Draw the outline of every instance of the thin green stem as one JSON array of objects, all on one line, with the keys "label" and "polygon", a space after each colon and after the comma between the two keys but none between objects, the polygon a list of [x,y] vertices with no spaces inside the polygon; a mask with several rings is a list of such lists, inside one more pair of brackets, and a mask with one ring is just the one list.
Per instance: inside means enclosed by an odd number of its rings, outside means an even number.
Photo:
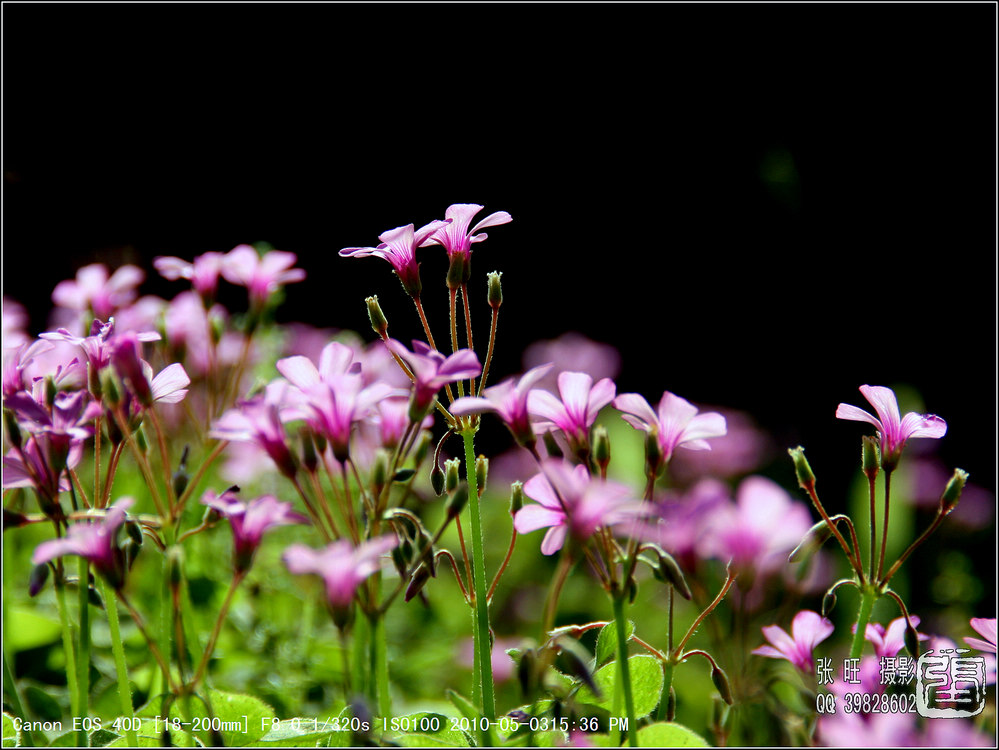
[{"label": "thin green stem", "polygon": [[61,625],[62,625],[62,639],[67,667],[66,671],[68,691],[70,696],[71,710],[74,716],[81,716],[79,701],[77,671],[72,665],[76,664],[75,649],[73,643],[72,627],[70,623],[66,604],[65,587],[60,571],[57,571],[54,586]]},{"label": "thin green stem", "polygon": [[[461,290],[463,305],[466,331],[467,345],[468,349],[474,351],[472,329],[470,313],[470,308],[466,283],[462,283]],[[475,377],[469,378],[469,395],[476,395]]]},{"label": "thin green stem", "polygon": [[226,595],[217,617],[211,634],[191,683],[192,688],[196,688],[203,677],[208,663],[214,650],[224,621],[232,602],[236,590],[245,576],[245,572],[235,572]]},{"label": "thin green stem", "polygon": [[[450,328],[452,348],[452,352],[458,352],[458,347],[457,324],[456,320],[457,316],[456,296],[457,294],[457,288],[449,288],[450,306]],[[462,381],[458,380],[457,386],[459,397],[464,396],[464,387]]]},{"label": "thin green stem", "polygon": [[[10,668],[6,653],[6,650],[3,655],[3,677],[5,688],[5,693],[9,698],[11,707],[16,717],[27,722],[28,718],[24,711],[17,689],[13,673]],[[25,746],[35,746],[35,739],[30,730],[22,729],[21,738]]]},{"label": "thin green stem", "polygon": [[850,659],[859,659],[862,654],[865,640],[866,628],[871,618],[873,607],[878,595],[876,590],[872,585],[868,585],[861,588],[861,600],[857,618],[856,630],[854,634],[850,652]]},{"label": "thin green stem", "polygon": [[632,747],[638,747],[637,734],[637,725],[630,676],[630,666],[628,660],[627,638],[625,624],[625,592],[615,592],[612,596],[612,600],[617,641],[619,682],[623,690],[626,717],[628,721],[628,744]]},{"label": "thin green stem", "polygon": [[869,560],[869,580],[875,581],[876,530],[876,494],[875,487],[876,475],[872,473],[869,477],[869,494],[870,516],[870,537]]},{"label": "thin green stem", "polygon": [[[436,351],[437,347],[425,313],[421,298],[418,296],[413,296],[413,300],[417,310],[431,349]],[[446,384],[445,387],[449,402],[453,402],[454,400],[450,384]]]},{"label": "thin green stem", "polygon": [[896,561],[885,575],[879,580],[879,585],[883,586],[887,584],[904,562],[938,527],[946,516],[938,510],[937,514],[927,529],[914,541],[909,546]]},{"label": "thin green stem", "polygon": [[[78,586],[79,616],[79,637],[77,653],[77,680],[79,716],[87,718],[89,709],[90,665],[90,642],[91,630],[89,612],[89,561],[83,557],[78,557],[78,564],[79,577]],[[88,739],[86,730],[81,727],[77,734],[78,744],[84,747],[88,746]]]},{"label": "thin green stem", "polygon": [[888,526],[889,520],[890,506],[891,470],[885,470],[884,508],[882,538],[878,568],[878,579],[880,580],[882,576],[884,565],[884,561],[887,544]]},{"label": "thin green stem", "polygon": [[471,547],[473,563],[473,574],[472,581],[474,602],[473,617],[477,643],[476,648],[480,655],[479,674],[475,677],[480,684],[482,713],[490,722],[496,719],[491,653],[489,615],[489,603],[487,598],[483,535],[480,513],[480,501],[475,470],[474,427],[461,432],[464,442],[466,479],[469,491],[469,505],[471,524]]},{"label": "thin green stem", "polygon": [[478,396],[482,394],[486,382],[493,357],[495,344],[495,340],[498,320],[499,307],[492,308],[490,331],[486,359],[483,369],[482,375],[478,387]]},{"label": "thin green stem", "polygon": [[668,593],[667,604],[667,617],[666,634],[667,648],[666,652],[667,658],[663,663],[664,679],[657,715],[658,721],[666,721],[669,695],[672,683],[673,665],[672,657],[673,647],[674,588],[671,584],[667,584]]},{"label": "thin green stem", "polygon": [[108,618],[112,649],[116,670],[120,703],[123,718],[129,720],[125,732],[127,744],[132,747],[138,747],[138,738],[132,726],[132,721],[134,714],[123,644],[120,631],[119,617],[116,597],[102,577],[97,577],[98,583],[101,588],[101,592]]}]

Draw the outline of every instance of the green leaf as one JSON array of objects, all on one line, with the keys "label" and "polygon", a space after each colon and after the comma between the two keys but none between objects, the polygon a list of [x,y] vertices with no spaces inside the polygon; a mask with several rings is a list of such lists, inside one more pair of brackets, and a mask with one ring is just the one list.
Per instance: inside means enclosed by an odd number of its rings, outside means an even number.
[{"label": "green leaf", "polygon": [[104,747],[118,738],[119,736],[116,732],[103,728],[95,731],[90,735],[90,747]]},{"label": "green leaf", "polygon": [[[654,711],[660,699],[663,681],[663,673],[660,661],[651,655],[634,655],[628,659],[636,720]],[[599,698],[586,686],[581,687],[576,695],[576,700],[581,703],[590,704],[611,711],[617,684],[618,666],[615,661],[600,668],[593,677],[603,696]]]},{"label": "green leaf", "polygon": [[2,747],[16,747],[20,738],[20,733],[15,729],[13,717],[7,713],[3,713],[2,717]]},{"label": "green leaf", "polygon": [[63,718],[63,712],[57,701],[51,696],[36,685],[29,685],[24,690],[24,698],[31,712],[43,721],[58,721]]},{"label": "green leaf", "polygon": [[4,630],[7,642],[5,647],[12,652],[18,652],[54,643],[60,640],[61,634],[61,625],[58,620],[46,618],[33,611],[14,606],[10,608]]},{"label": "green leaf", "polygon": [[673,748],[686,747],[710,747],[701,735],[680,724],[669,722],[661,722],[648,725],[638,730],[637,735],[639,745],[645,747],[669,747]]},{"label": "green leaf", "polygon": [[[614,658],[617,652],[617,630],[615,621],[611,621],[599,631],[595,651],[595,664],[598,668],[603,665],[608,661]],[[635,627],[634,622],[629,620],[626,629],[626,640],[630,639],[634,633]]]},{"label": "green leaf", "polygon": [[[308,718],[282,720],[279,725],[271,730],[255,743],[255,747],[323,747],[333,745],[347,745],[352,736],[351,732],[342,730],[336,720],[331,718],[322,722]],[[337,742],[339,735],[343,735],[347,742]],[[329,728],[336,726],[336,730]]]},{"label": "green leaf", "polygon": [[469,699],[449,688],[446,692],[449,701],[456,707],[463,717],[472,720],[476,720],[481,716],[479,712]]},{"label": "green leaf", "polygon": [[[147,748],[159,748],[164,747],[162,736],[137,735],[138,747]],[[127,748],[136,746],[129,743],[128,738],[123,736],[104,746],[110,748]],[[177,733],[171,732],[171,740],[174,746],[180,746],[188,744],[189,740],[186,736],[178,738]]]},{"label": "green leaf", "polygon": [[[275,716],[275,710],[258,698],[247,695],[211,690],[209,694],[209,700],[221,730],[221,734],[227,747],[251,745],[267,734],[271,717]],[[196,703],[192,701],[192,710],[194,710]],[[210,717],[204,717],[207,721]],[[263,722],[263,718],[269,721]]]}]

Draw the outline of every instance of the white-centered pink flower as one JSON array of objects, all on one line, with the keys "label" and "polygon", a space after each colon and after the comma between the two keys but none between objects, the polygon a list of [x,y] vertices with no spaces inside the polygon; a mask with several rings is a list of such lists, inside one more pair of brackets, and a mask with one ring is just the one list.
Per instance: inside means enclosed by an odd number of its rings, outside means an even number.
[{"label": "white-centered pink flower", "polygon": [[419,298],[422,288],[419,273],[419,264],[416,260],[415,253],[416,249],[428,241],[433,234],[446,225],[450,223],[450,219],[444,221],[436,220],[416,230],[414,223],[389,230],[379,235],[380,244],[376,247],[348,247],[340,250],[339,255],[346,257],[366,257],[373,256],[382,258],[390,263],[406,291],[415,298]]},{"label": "white-centered pink flower", "polygon": [[256,310],[264,305],[269,297],[283,285],[304,280],[306,275],[304,269],[292,267],[298,259],[294,253],[281,251],[269,251],[261,257],[251,245],[239,245],[224,255],[221,264],[221,274],[230,283],[247,288],[251,306]]},{"label": "white-centered pink flower", "polygon": [[389,349],[406,362],[413,374],[413,408],[410,418],[421,419],[431,407],[438,391],[446,385],[463,379],[477,377],[481,372],[481,365],[475,352],[469,349],[461,349],[446,357],[438,351],[430,348],[426,343],[414,339],[412,352],[399,342],[390,338],[385,344]]},{"label": "white-centered pink flower", "polygon": [[272,495],[264,495],[246,503],[238,499],[232,491],[225,491],[219,496],[210,490],[203,495],[201,502],[228,519],[232,528],[234,543],[234,564],[237,571],[243,572],[249,569],[255,553],[261,542],[264,532],[273,527],[292,524],[305,524],[309,522],[307,518],[293,511],[291,502],[281,502]]},{"label": "white-centered pink flower", "polygon": [[558,377],[559,398],[547,391],[535,389],[528,394],[528,410],[534,416],[540,418],[533,426],[542,431],[561,430],[565,435],[572,449],[576,452],[589,444],[589,431],[601,409],[615,399],[616,385],[607,377],[594,384],[590,374],[579,372],[561,372]]},{"label": "white-centered pink flower", "polygon": [[444,246],[450,258],[461,257],[465,262],[465,268],[470,259],[471,245],[485,240],[489,235],[476,233],[485,228],[504,224],[512,221],[511,215],[504,211],[495,212],[485,217],[469,229],[472,220],[484,207],[477,204],[453,204],[446,209],[444,221],[432,236],[422,242],[421,246],[437,244]]},{"label": "white-centered pink flower", "polygon": [[654,434],[663,456],[662,460],[668,463],[676,448],[681,447],[690,450],[710,450],[708,439],[724,436],[728,432],[725,417],[716,412],[698,413],[698,409],[686,400],[665,390],[655,412],[644,397],[636,393],[621,394],[613,401],[613,407],[623,412],[622,418],[636,429]]},{"label": "white-centered pink flower", "polygon": [[118,309],[131,303],[137,297],[137,287],[144,281],[145,273],[141,268],[133,265],[124,265],[118,268],[109,276],[107,267],[99,263],[85,266],[79,269],[74,279],[63,281],[57,284],[52,293],[52,301],[58,306],[80,312],[91,311],[96,318],[106,319],[114,314]]},{"label": "white-centered pink flower", "polygon": [[993,653],[997,653],[997,618],[971,618],[970,624],[985,640],[973,637],[965,637],[964,639],[967,644],[980,651]]},{"label": "white-centered pink flower", "polygon": [[751,653],[771,658],[786,659],[804,673],[813,673],[815,668],[812,653],[815,646],[829,637],[835,631],[832,622],[812,610],[802,610],[796,614],[792,621],[791,635],[776,625],[764,626],[761,631],[770,644],[756,648]]},{"label": "white-centered pink flower", "polygon": [[518,442],[523,446],[534,446],[535,438],[529,419],[528,397],[534,385],[552,369],[553,365],[549,363],[531,369],[518,379],[510,378],[496,385],[484,389],[481,397],[462,397],[453,402],[450,407],[451,413],[458,416],[488,412],[496,413],[503,421]]},{"label": "white-centered pink flower", "polygon": [[887,471],[893,469],[896,465],[906,442],[910,438],[940,438],[946,433],[947,425],[943,419],[933,414],[924,415],[911,412],[900,418],[896,396],[889,387],[864,385],[858,388],[876,411],[877,417],[858,407],[842,403],[837,406],[836,418],[847,420],[867,422],[876,427],[881,445],[882,465]]}]

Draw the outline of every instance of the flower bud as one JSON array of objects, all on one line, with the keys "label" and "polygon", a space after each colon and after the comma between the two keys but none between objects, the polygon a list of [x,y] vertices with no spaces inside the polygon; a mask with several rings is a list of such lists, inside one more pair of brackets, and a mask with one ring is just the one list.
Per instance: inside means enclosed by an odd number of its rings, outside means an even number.
[{"label": "flower bud", "polygon": [[[788,563],[796,563],[806,561],[819,549],[832,534],[832,531],[824,519],[815,524],[807,531],[802,540],[788,556]],[[831,520],[836,521],[843,516],[838,516]]]},{"label": "flower bud", "polygon": [[608,465],[611,457],[611,450],[608,431],[604,425],[597,425],[593,431],[593,458],[597,465],[602,471],[606,471]]},{"label": "flower bud", "polygon": [[34,597],[42,590],[49,576],[49,566],[46,562],[33,567],[29,575],[29,596]]},{"label": "flower bud", "polygon": [[663,452],[658,440],[658,435],[653,431],[645,434],[645,464],[647,474],[654,476],[660,476],[665,469],[664,456]]},{"label": "flower bud", "polygon": [[560,650],[556,660],[556,667],[563,673],[580,679],[598,698],[602,697],[602,692],[595,681],[589,666],[590,660],[580,644],[573,642],[569,642],[563,639],[560,643]]},{"label": "flower bud", "polygon": [[646,548],[653,550],[658,558],[658,566],[653,572],[656,579],[672,585],[677,592],[688,601],[692,600],[692,594],[679,565],[675,559],[661,548],[653,544],[648,544]]},{"label": "flower bud", "polygon": [[431,485],[435,493],[438,497],[444,494],[445,486],[445,476],[438,463],[435,463],[431,471],[430,476]]},{"label": "flower bud", "polygon": [[[184,555],[182,547],[178,545],[171,545],[166,552],[166,559],[169,585],[173,588],[180,586],[183,578],[183,571]],[[236,568],[239,569],[238,563]]]},{"label": "flower bud", "polygon": [[174,496],[178,498],[182,496],[188,485],[189,481],[189,476],[186,469],[186,464],[189,452],[189,446],[185,445],[176,471],[172,477],[172,483]]},{"label": "flower bud", "polygon": [[733,704],[733,698],[729,681],[724,671],[716,665],[712,665],[711,679],[724,702],[730,706]]},{"label": "flower bud", "polygon": [[136,429],[134,434],[136,439],[137,445],[139,449],[144,455],[148,456],[149,452],[149,445],[147,441],[141,425],[139,425]]},{"label": "flower bud", "polygon": [[942,515],[947,515],[956,507],[958,503],[969,474],[960,469],[955,469],[953,476],[948,482],[940,498],[939,511]]},{"label": "flower bud", "polygon": [[510,512],[511,516],[514,516],[523,506],[524,502],[523,483],[519,481],[514,481],[511,485]]},{"label": "flower bud", "polygon": [[792,457],[799,486],[807,491],[813,488],[816,480],[808,462],[804,455],[804,448],[800,446],[792,449],[788,449],[788,453]]},{"label": "flower bud", "polygon": [[674,687],[671,684],[668,695],[667,702],[666,718],[668,722],[674,721],[676,713],[676,695]]},{"label": "flower bud", "polygon": [[3,508],[3,532],[11,528],[17,528],[23,526],[28,522],[28,518],[19,512],[10,510],[7,508]]},{"label": "flower bud", "polygon": [[461,463],[460,459],[456,458],[445,461],[445,491],[449,493],[454,491],[458,486],[460,477],[459,472]]},{"label": "flower bud", "polygon": [[371,480],[373,493],[377,496],[389,482],[389,464],[390,458],[387,452],[383,448],[379,448],[376,452],[371,472]]},{"label": "flower bud", "polygon": [[369,318],[372,328],[381,338],[385,338],[387,334],[388,323],[380,307],[377,296],[370,296],[365,299]]},{"label": "flower bud", "polygon": [[22,445],[22,438],[20,429],[15,416],[10,409],[3,409],[3,419],[5,434],[8,441],[12,447],[19,450]]},{"label": "flower bud", "polygon": [[487,482],[489,463],[489,459],[481,454],[475,461],[475,470],[476,482],[480,496],[485,491]]},{"label": "flower bud", "polygon": [[[99,372],[100,386],[103,403],[109,407],[113,408],[121,402],[121,386],[116,374],[112,368],[105,368]],[[111,419],[108,421],[115,421]]]},{"label": "flower bud", "polygon": [[408,585],[403,599],[408,602],[422,590],[431,577],[431,573],[429,568],[425,563],[421,563],[414,572]]},{"label": "flower bud", "polygon": [[869,480],[873,480],[880,471],[880,449],[878,441],[874,436],[864,436],[862,439],[862,465],[863,473],[867,476]]},{"label": "flower bud", "polygon": [[904,638],[904,643],[907,650],[912,656],[914,658],[918,660],[920,655],[919,642],[918,634],[915,628],[911,626],[911,622],[907,618]]},{"label": "flower bud", "polygon": [[494,310],[499,308],[503,301],[502,285],[500,279],[502,272],[495,271],[487,274],[488,293],[487,295],[488,303]]},{"label": "flower bud", "polygon": [[467,280],[470,276],[470,267],[462,253],[460,252],[450,256],[450,263],[446,278],[446,282],[448,289],[455,290],[459,288],[463,282]]},{"label": "flower bud", "polygon": [[563,453],[555,439],[553,433],[549,431],[544,433],[542,438],[548,456],[554,458],[559,458],[563,457]]},{"label": "flower bud", "polygon": [[302,465],[308,474],[315,474],[318,468],[318,457],[312,435],[312,430],[306,427],[302,427],[299,432],[302,445]]},{"label": "flower bud", "polygon": [[140,525],[135,521],[130,519],[125,521],[124,526],[127,535],[137,547],[141,547],[143,544],[143,535]]}]

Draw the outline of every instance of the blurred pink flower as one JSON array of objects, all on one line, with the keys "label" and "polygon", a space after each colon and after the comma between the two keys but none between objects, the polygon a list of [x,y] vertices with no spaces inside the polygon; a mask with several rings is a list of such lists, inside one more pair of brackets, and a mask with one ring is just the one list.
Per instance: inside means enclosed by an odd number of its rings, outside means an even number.
[{"label": "blurred pink flower", "polygon": [[430,235],[451,222],[436,220],[416,230],[414,223],[389,230],[379,235],[380,244],[376,247],[348,247],[340,250],[339,254],[344,257],[362,257],[375,256],[385,259],[390,263],[406,291],[415,298],[419,298],[422,288],[419,272],[419,265],[415,257],[415,250],[430,239]]},{"label": "blurred pink flower", "polygon": [[153,259],[153,265],[162,276],[169,280],[177,280],[183,278],[191,281],[194,291],[204,300],[211,300],[217,291],[218,281],[222,271],[225,256],[220,252],[209,251],[194,258],[193,263],[174,256],[158,256]]},{"label": "blurred pink flower", "polygon": [[829,620],[810,610],[803,610],[798,612],[792,620],[791,635],[775,624],[761,628],[764,636],[771,645],[764,645],[755,649],[750,653],[771,658],[786,659],[801,671],[809,674],[814,672],[815,666],[812,653],[815,646],[825,640],[833,633],[834,627]]},{"label": "blurred pink flower", "polygon": [[209,490],[203,496],[201,502],[228,519],[232,528],[234,544],[234,564],[238,572],[243,572],[249,569],[255,553],[261,542],[264,532],[273,527],[292,524],[305,524],[310,523],[307,518],[293,511],[291,503],[278,501],[273,495],[265,495],[247,503],[240,501],[232,491],[225,491],[219,496]]},{"label": "blurred pink flower", "polygon": [[518,379],[510,378],[496,385],[483,389],[483,397],[461,397],[451,404],[450,411],[457,416],[462,416],[475,413],[494,412],[500,417],[518,442],[526,447],[533,448],[536,439],[529,420],[528,397],[533,385],[553,368],[553,364],[545,364],[530,370]]},{"label": "blurred pink flower", "polygon": [[[894,657],[905,647],[906,621],[904,617],[898,617],[891,621],[887,628],[879,623],[868,623],[865,633],[865,639],[873,644],[875,655],[879,657]],[[914,628],[919,626],[920,618],[915,615],[909,615]],[[928,640],[930,636],[917,632],[917,640],[922,641]],[[856,633],[856,623],[851,631]]]},{"label": "blurred pink flower", "polygon": [[981,635],[985,640],[973,637],[965,637],[964,639],[967,644],[980,651],[993,653],[997,653],[997,618],[971,618],[970,623],[971,627]]},{"label": "blurred pink flower", "polygon": [[634,492],[624,485],[591,477],[583,465],[573,466],[560,459],[549,459],[544,462],[542,472],[535,475],[524,484],[523,493],[538,503],[523,506],[514,516],[514,525],[518,533],[527,533],[543,528],[549,528],[541,544],[542,553],[549,556],[563,547],[567,535],[584,544],[598,528],[615,526],[630,521],[635,521],[654,512],[651,506],[634,498]]},{"label": "blurred pink flower", "polygon": [[145,277],[144,271],[135,265],[124,265],[118,268],[109,277],[107,267],[102,264],[91,264],[78,269],[75,279],[59,282],[52,292],[52,301],[58,306],[81,313],[90,311],[96,317],[103,320],[113,315],[118,309],[131,303],[137,297],[136,289]]},{"label": "blurred pink flower", "polygon": [[221,273],[226,280],[233,284],[247,288],[252,309],[260,309],[272,294],[285,284],[299,282],[305,279],[305,270],[292,267],[298,259],[294,253],[273,250],[265,253],[262,258],[251,245],[238,245],[223,256]]},{"label": "blurred pink flower", "polygon": [[525,369],[531,369],[545,363],[553,363],[553,368],[535,386],[553,392],[557,391],[557,375],[564,371],[585,372],[596,382],[604,378],[615,379],[620,372],[620,356],[616,348],[611,345],[594,341],[577,332],[568,332],[555,339],[537,341],[529,345],[523,354],[523,365]]},{"label": "blurred pink flower", "polygon": [[295,461],[287,445],[287,439],[280,412],[286,405],[286,393],[289,386],[286,382],[276,381],[268,385],[264,393],[240,402],[237,406],[225,412],[214,424],[207,436],[228,441],[243,441],[255,443],[266,451],[282,474],[290,478],[295,476],[297,469]]},{"label": "blurred pink flower", "polygon": [[900,418],[896,396],[892,390],[886,387],[862,385],[860,391],[876,410],[877,417],[858,407],[842,403],[837,408],[836,417],[841,419],[866,422],[876,426],[881,444],[882,466],[888,471],[896,466],[902,450],[907,440],[914,437],[939,438],[946,434],[947,426],[945,421],[935,415],[923,415],[911,412]]},{"label": "blurred pink flower", "polygon": [[414,377],[413,388],[414,413],[421,419],[431,407],[438,391],[447,384],[478,376],[481,372],[481,365],[475,352],[469,349],[462,349],[446,357],[441,353],[432,349],[423,341],[413,341],[413,352],[408,351],[400,342],[390,339],[384,343],[389,348],[409,365]]},{"label": "blurred pink flower", "polygon": [[66,536],[44,542],[37,547],[32,556],[32,564],[37,565],[48,562],[60,556],[73,555],[82,557],[90,561],[98,572],[102,574],[114,588],[121,588],[124,582],[125,565],[123,552],[116,545],[117,532],[126,519],[126,510],[134,504],[133,498],[122,498],[108,509],[101,520],[93,523],[81,522],[69,525]]}]

